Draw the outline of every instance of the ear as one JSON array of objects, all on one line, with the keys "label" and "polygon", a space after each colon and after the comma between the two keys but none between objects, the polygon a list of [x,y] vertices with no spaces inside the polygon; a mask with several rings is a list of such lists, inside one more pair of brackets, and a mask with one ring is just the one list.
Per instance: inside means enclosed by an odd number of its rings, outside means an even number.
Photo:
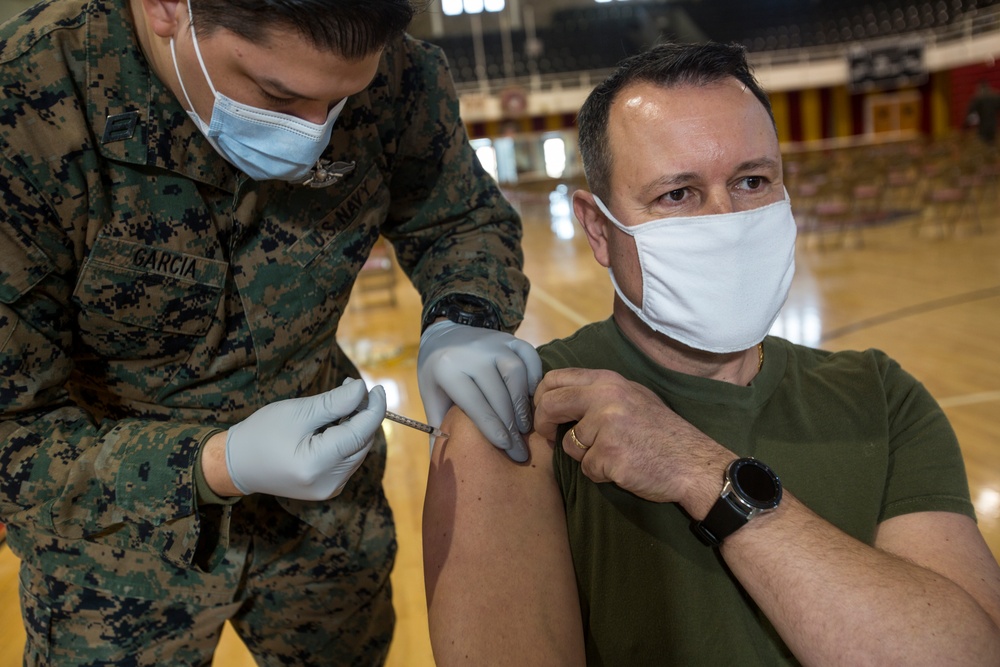
[{"label": "ear", "polygon": [[176,34],[179,26],[186,22],[188,9],[187,4],[184,0],[139,0],[144,15],[144,19],[152,32],[159,37],[168,39]]},{"label": "ear", "polygon": [[574,212],[586,235],[593,252],[594,256],[598,263],[605,267],[610,266],[608,244],[608,230],[610,223],[598,207],[591,192],[577,189],[572,196]]}]

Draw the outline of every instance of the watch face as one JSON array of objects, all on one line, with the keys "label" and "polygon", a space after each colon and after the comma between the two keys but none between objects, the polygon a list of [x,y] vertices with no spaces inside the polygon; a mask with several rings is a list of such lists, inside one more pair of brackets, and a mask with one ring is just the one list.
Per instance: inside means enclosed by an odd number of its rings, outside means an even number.
[{"label": "watch face", "polygon": [[744,501],[758,509],[767,510],[776,507],[781,497],[781,485],[776,475],[764,464],[753,459],[739,459],[733,463],[730,473],[730,478],[739,495]]}]

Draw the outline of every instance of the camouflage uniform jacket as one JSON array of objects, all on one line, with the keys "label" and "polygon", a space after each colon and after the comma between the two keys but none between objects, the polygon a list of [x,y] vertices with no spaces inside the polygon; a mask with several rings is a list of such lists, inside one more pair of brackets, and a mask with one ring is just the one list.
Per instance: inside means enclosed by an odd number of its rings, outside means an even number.
[{"label": "camouflage uniform jacket", "polygon": [[[323,158],[356,162],[355,170],[334,186],[318,188],[249,180],[214,151],[140,53],[124,0],[56,0],[33,7],[0,29],[0,275],[0,519],[11,524],[10,542],[18,554],[56,552],[94,558],[120,558],[123,549],[156,555],[175,567],[200,570],[195,552],[206,526],[197,507],[195,461],[206,437],[272,401],[330,390],[356,371],[334,339],[356,276],[380,233],[392,242],[401,265],[428,306],[450,292],[471,293],[494,302],[508,331],[520,322],[528,286],[522,267],[520,219],[479,165],[467,141],[447,65],[439,49],[406,36],[388,46],[371,86],[347,101]],[[288,506],[322,523],[324,510],[289,501]],[[214,556],[225,548],[226,518],[222,513]]]}]

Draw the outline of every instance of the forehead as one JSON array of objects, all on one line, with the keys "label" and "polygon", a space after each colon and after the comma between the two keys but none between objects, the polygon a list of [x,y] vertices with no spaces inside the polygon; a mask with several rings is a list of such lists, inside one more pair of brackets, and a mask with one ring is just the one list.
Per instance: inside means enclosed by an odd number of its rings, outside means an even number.
[{"label": "forehead", "polygon": [[227,69],[230,74],[248,76],[257,81],[277,81],[307,97],[318,99],[337,98],[353,94],[365,88],[373,78],[381,57],[381,52],[376,52],[360,59],[347,59],[334,51],[318,47],[296,30],[279,25],[266,30],[263,39],[251,41],[223,28],[215,30],[202,40],[202,50],[213,63]]},{"label": "forehead", "polygon": [[764,106],[741,82],[731,77],[706,85],[688,84],[666,87],[646,82],[632,84],[621,91],[611,106],[608,122],[608,136],[613,163],[613,183],[620,178],[634,179],[640,172],[703,172],[710,169],[723,169],[763,157],[780,159],[780,151],[773,124]]}]

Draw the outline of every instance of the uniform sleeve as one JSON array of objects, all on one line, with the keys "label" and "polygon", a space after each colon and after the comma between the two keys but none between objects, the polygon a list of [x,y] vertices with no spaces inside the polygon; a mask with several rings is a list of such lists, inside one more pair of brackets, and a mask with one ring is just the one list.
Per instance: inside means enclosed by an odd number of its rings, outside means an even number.
[{"label": "uniform sleeve", "polygon": [[[75,337],[71,298],[76,274],[75,250],[71,235],[63,232],[53,208],[8,159],[0,161],[0,325],[0,521],[68,539],[87,539],[98,535],[124,546],[148,550],[183,568],[193,564],[202,528],[197,510],[195,464],[203,442],[219,428],[163,421],[103,419],[84,410],[73,400],[68,384],[74,372],[73,354],[87,354]],[[227,514],[213,539],[213,548],[225,546],[228,523]]]},{"label": "uniform sleeve", "polygon": [[393,57],[392,70],[402,72],[391,108],[398,139],[389,159],[391,202],[385,235],[394,243],[401,266],[420,293],[426,309],[448,293],[464,293],[484,298],[496,306],[505,330],[512,331],[522,320],[529,282],[523,273],[522,230],[520,216],[504,198],[492,177],[484,171],[469,143],[448,66],[440,49],[408,38]]},{"label": "uniform sleeve", "polygon": [[889,410],[889,471],[880,521],[904,514],[925,511],[942,511],[959,513],[975,517],[962,455],[957,438],[944,412],[925,387],[888,357],[883,356],[880,362]]}]

